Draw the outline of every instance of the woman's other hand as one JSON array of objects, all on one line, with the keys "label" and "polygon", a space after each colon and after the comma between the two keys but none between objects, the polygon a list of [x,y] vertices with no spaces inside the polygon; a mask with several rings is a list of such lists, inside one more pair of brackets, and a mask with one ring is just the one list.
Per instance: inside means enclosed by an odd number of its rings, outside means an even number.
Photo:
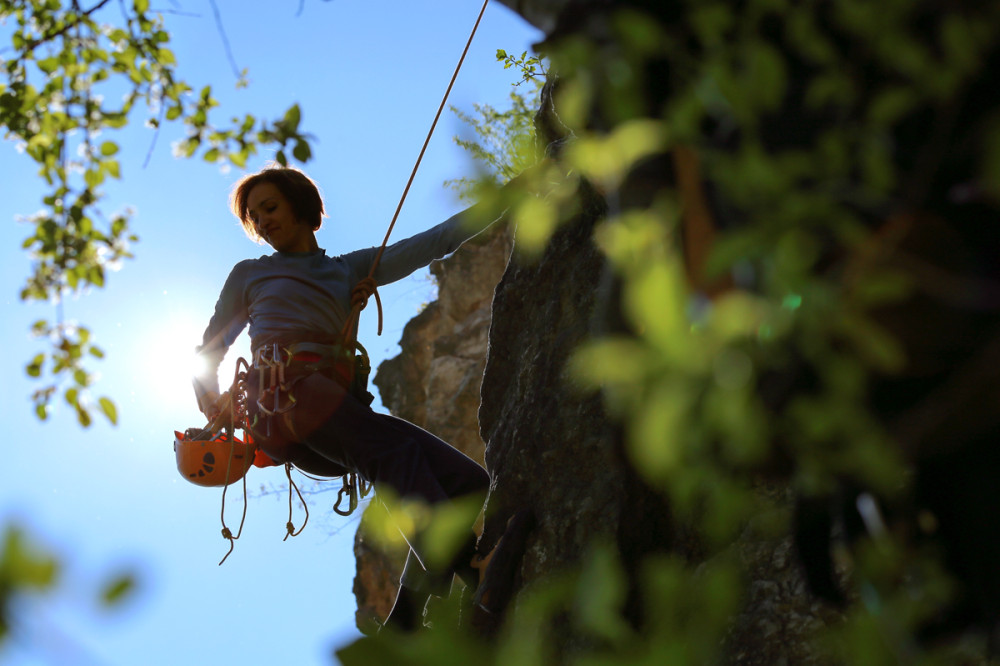
[{"label": "woman's other hand", "polygon": [[199,402],[199,408],[206,417],[210,423],[215,421],[223,411],[229,409],[230,395],[228,390],[221,395],[213,391],[209,391],[202,396]]}]

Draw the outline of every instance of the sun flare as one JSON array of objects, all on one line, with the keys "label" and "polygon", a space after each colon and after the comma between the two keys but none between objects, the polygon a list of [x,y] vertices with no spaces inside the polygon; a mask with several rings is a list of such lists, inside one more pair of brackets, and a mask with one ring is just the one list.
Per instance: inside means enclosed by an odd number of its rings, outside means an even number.
[{"label": "sun flare", "polygon": [[166,318],[170,326],[160,327],[144,336],[145,346],[151,353],[143,355],[146,359],[144,371],[147,376],[156,378],[148,388],[155,396],[156,405],[181,420],[199,419],[192,383],[193,376],[205,372],[204,360],[196,354],[196,346],[200,339],[204,324],[196,323],[195,318],[175,315]]},{"label": "sun flare", "polygon": [[[198,411],[192,381],[196,375],[203,375],[206,369],[204,359],[196,353],[196,348],[201,339],[205,323],[195,318],[176,313],[168,318],[171,326],[151,331],[145,338],[149,343],[148,349],[153,350],[145,369],[147,376],[157,377],[150,388],[155,395],[156,405],[183,421],[184,428],[204,425],[203,418]],[[245,334],[240,336],[223,361],[218,371],[220,392],[227,390],[233,379],[236,358],[241,354],[237,352],[246,345]]]}]

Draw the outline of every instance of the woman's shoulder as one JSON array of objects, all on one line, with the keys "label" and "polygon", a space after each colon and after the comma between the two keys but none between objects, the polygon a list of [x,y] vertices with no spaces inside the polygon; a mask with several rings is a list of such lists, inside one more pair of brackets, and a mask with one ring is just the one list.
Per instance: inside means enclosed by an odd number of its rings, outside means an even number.
[{"label": "woman's shoulder", "polygon": [[239,262],[234,269],[247,274],[258,274],[265,275],[288,272],[299,273],[303,272],[310,273],[343,270],[352,263],[346,260],[349,255],[328,256],[325,251],[321,249],[315,252],[305,253],[286,253],[276,252],[269,255],[263,255],[255,259],[249,259]]},{"label": "woman's shoulder", "polygon": [[334,257],[334,259],[343,263],[353,268],[363,267],[369,265],[379,248],[374,247],[369,248],[365,248],[352,251]]},{"label": "woman's shoulder", "polygon": [[231,270],[230,275],[244,275],[252,271],[257,266],[261,265],[263,260],[267,259],[266,255],[259,256],[261,257],[244,259],[236,263]]}]

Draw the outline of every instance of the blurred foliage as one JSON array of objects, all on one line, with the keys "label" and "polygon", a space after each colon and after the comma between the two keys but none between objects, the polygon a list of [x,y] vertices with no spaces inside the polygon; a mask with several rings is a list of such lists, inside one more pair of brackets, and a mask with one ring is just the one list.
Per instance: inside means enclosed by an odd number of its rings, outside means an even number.
[{"label": "blurred foliage", "polygon": [[475,523],[483,505],[483,497],[467,497],[434,508],[421,501],[399,498],[388,488],[381,488],[378,495],[378,503],[381,507],[370,506],[364,515],[365,534],[380,549],[388,553],[406,552],[409,544],[419,539],[419,551],[426,560],[424,564],[432,568],[444,568],[469,538],[469,526]]},{"label": "blurred foliage", "polygon": [[[4,644],[9,641],[15,642],[25,637],[20,633],[19,618],[25,617],[29,597],[55,594],[62,585],[62,564],[59,556],[41,545],[21,527],[10,522],[4,528],[0,545],[0,658],[3,654]],[[104,608],[111,609],[120,608],[136,590],[138,579],[131,571],[122,570],[116,572],[95,591],[94,599]]]},{"label": "blurred foliage", "polygon": [[[114,424],[117,420],[116,406],[108,397],[91,397],[94,375],[86,362],[104,356],[85,326],[64,318],[63,305],[68,298],[105,286],[106,275],[132,256],[131,247],[137,240],[129,208],[107,214],[102,208],[106,179],[121,179],[125,173],[113,132],[140,121],[151,129],[150,152],[162,127],[174,122],[183,125],[186,134],[174,144],[174,154],[242,168],[261,145],[274,146],[278,163],[286,164],[290,157],[305,163],[311,156],[309,137],[299,129],[301,114],[296,104],[275,121],[259,120],[249,113],[220,127],[212,123],[218,103],[209,84],[197,90],[176,75],[177,63],[162,16],[150,8],[149,0],[122,1],[96,0],[88,7],[56,0],[4,0],[0,2],[0,25],[9,45],[0,49],[0,124],[5,136],[37,167],[38,175],[48,186],[40,211],[24,218],[34,229],[22,244],[32,258],[32,272],[21,292],[21,300],[57,303],[56,321],[39,320],[31,332],[48,346],[27,364],[27,374],[45,384],[32,394],[36,413],[43,420],[48,416],[52,400],[60,391],[83,427],[89,425],[95,408]],[[246,85],[245,71],[236,86]]]},{"label": "blurred foliage", "polygon": [[[523,53],[520,57],[511,56],[501,49],[497,49],[497,62],[503,62],[505,69],[514,67],[521,77],[509,94],[510,108],[500,111],[488,104],[473,103],[473,113],[465,112],[452,105],[448,108],[474,132],[471,138],[454,137],[454,142],[470,154],[479,173],[477,177],[446,180],[444,185],[456,191],[461,199],[471,201],[482,200],[484,189],[494,189],[518,175],[537,161],[535,133],[532,116],[538,105],[538,98],[546,73],[545,64],[540,58]],[[523,83],[528,83],[527,92],[518,87]]]},{"label": "blurred foliage", "polygon": [[[639,609],[624,607],[627,576],[610,544],[597,544],[576,569],[556,573],[520,591],[497,638],[487,641],[458,628],[452,614],[429,634],[367,638],[338,652],[344,663],[475,663],[702,664],[722,660],[733,617],[744,602],[745,573],[732,558],[732,546],[753,520],[774,511],[759,487],[771,481],[804,497],[825,497],[845,485],[867,489],[891,505],[911,493],[915,462],[893,437],[873,405],[872,385],[908,369],[908,348],[878,315],[914,295],[921,277],[885,259],[898,250],[900,217],[914,214],[941,192],[974,191],[978,204],[996,212],[1000,190],[1000,109],[982,106],[968,123],[953,123],[959,109],[971,107],[969,92],[989,80],[1000,35],[1000,4],[976,3],[755,0],[737,3],[693,1],[666,4],[650,13],[595,5],[577,22],[592,33],[566,28],[543,46],[556,84],[551,95],[563,135],[537,138],[562,144],[552,157],[522,176],[509,201],[520,245],[527,242],[537,254],[560,225],[573,218],[577,188],[586,181],[604,196],[610,209],[594,236],[621,283],[625,330],[578,348],[569,369],[574,380],[602,392],[610,412],[624,424],[627,456],[646,483],[666,497],[679,522],[697,535],[698,558],[665,555],[648,558],[639,574]],[[897,664],[982,663],[985,642],[972,637],[931,647],[917,638],[923,623],[944,613],[956,590],[941,553],[908,527],[890,524],[860,537],[851,557],[852,602],[839,622],[816,636],[815,653],[836,663]],[[719,227],[705,265],[692,267],[681,237],[691,200],[671,181],[645,200],[627,199],[624,184],[652,160],[694,150],[700,182],[712,184]],[[521,154],[517,141],[470,146],[493,180]],[[466,119],[480,137],[504,137],[509,128],[528,127],[528,106],[516,104],[520,119],[499,113]],[[500,52],[497,59],[527,75],[530,62]],[[779,377],[798,384],[767,393]],[[711,280],[730,280],[727,289],[708,290]],[[787,506],[778,522],[787,535]],[[565,635],[576,636],[567,653]]]},{"label": "blurred foliage", "polygon": [[0,556],[0,645],[6,639],[11,629],[11,607],[17,596],[26,592],[43,592],[52,588],[56,583],[59,571],[58,559],[42,551],[29,542],[23,531],[14,526],[8,526],[5,531]]}]

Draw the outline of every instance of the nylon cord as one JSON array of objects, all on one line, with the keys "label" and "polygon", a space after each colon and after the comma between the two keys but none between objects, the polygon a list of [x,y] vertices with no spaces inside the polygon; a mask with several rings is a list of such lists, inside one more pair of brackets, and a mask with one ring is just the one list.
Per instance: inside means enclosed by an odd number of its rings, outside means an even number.
[{"label": "nylon cord", "polygon": [[[374,284],[374,275],[414,179],[446,103],[487,7],[489,0],[484,0],[483,4],[443,97],[434,118],[403,191],[382,243],[375,257],[367,278]],[[363,304],[359,307],[354,306],[342,331],[342,340],[348,340],[359,317]],[[374,286],[367,284],[361,290],[376,295],[379,307],[379,325],[378,332],[381,336],[382,322],[381,304]],[[367,302],[367,294],[363,299],[363,303]],[[355,288],[362,287],[360,282]],[[352,302],[355,300],[352,292]]]}]

